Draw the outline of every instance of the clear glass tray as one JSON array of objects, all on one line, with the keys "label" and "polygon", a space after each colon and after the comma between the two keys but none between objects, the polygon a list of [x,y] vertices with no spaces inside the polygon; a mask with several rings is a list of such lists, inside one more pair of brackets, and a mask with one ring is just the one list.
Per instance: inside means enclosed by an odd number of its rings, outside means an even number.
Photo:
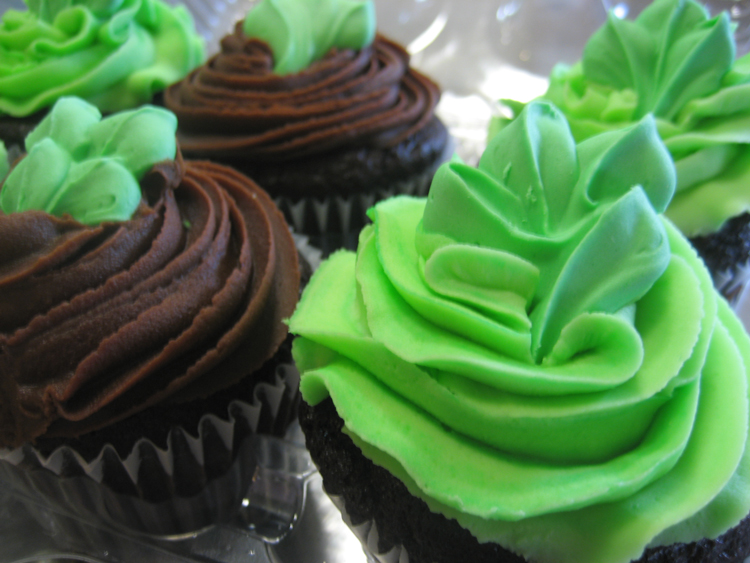
[{"label": "clear glass tray", "polygon": [[338,511],[324,493],[321,480],[304,448],[300,428],[297,424],[286,439],[259,437],[253,444],[258,463],[252,482],[234,517],[228,522],[182,536],[170,537],[150,536],[103,522],[95,515],[50,504],[42,495],[0,479],[0,563],[81,561],[107,563],[139,561],[179,563],[354,563],[367,561],[358,541],[346,528]]}]

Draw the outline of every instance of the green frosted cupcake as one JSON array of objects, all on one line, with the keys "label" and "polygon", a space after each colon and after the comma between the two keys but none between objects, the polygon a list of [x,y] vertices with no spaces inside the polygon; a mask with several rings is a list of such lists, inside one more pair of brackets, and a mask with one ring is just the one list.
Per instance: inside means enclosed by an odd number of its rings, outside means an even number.
[{"label": "green frosted cupcake", "polygon": [[0,141],[23,148],[23,140],[58,99],[64,96],[77,96],[87,100],[105,114],[159,101],[161,92],[170,84],[180,79],[205,59],[204,42],[195,30],[192,17],[184,6],[171,6],[160,0],[118,0],[111,2],[98,2],[94,0],[25,0],[29,10],[6,9],[0,20]]},{"label": "green frosted cupcake", "polygon": [[[581,60],[573,66],[559,64],[551,72],[549,89],[542,97],[558,106],[568,119],[574,136],[578,142],[603,132],[629,126],[649,113],[654,115],[658,131],[675,162],[677,173],[676,193],[665,214],[690,239],[711,271],[717,286],[731,302],[739,297],[746,282],[750,257],[750,74],[750,55],[735,59],[736,46],[733,37],[733,26],[727,13],[711,18],[703,5],[691,0],[657,0],[643,11],[635,21],[621,20],[611,13],[607,21],[588,41]],[[510,120],[500,117],[491,126],[491,134],[506,125]],[[516,116],[524,104],[503,99]]]},{"label": "green frosted cupcake", "polygon": [[341,502],[354,525],[377,529],[367,549],[382,561],[441,562],[627,563],[631,560],[669,562],[742,561],[750,552],[743,520],[750,510],[750,452],[747,448],[750,341],[740,322],[714,288],[708,271],[685,238],[663,214],[675,190],[675,168],[651,117],[576,144],[564,116],[549,103],[534,102],[492,139],[477,168],[454,162],[440,167],[426,199],[398,197],[375,205],[356,252],[337,252],[315,273],[290,322],[303,397],[302,426],[327,491]]}]

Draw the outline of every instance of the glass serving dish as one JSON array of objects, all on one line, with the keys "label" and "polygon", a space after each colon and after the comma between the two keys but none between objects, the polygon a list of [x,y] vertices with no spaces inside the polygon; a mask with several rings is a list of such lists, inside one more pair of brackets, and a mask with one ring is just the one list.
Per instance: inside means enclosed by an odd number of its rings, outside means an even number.
[{"label": "glass serving dish", "polygon": [[[39,479],[27,480],[22,470],[0,461],[0,563],[83,561],[105,563],[129,561],[228,563],[240,562],[267,563],[303,562],[308,563],[342,563],[366,560],[357,540],[346,532],[337,511],[324,494],[321,481],[302,443],[301,432],[296,424],[284,439],[257,436],[248,446],[257,463],[251,482],[232,519],[185,534],[169,536],[151,535],[102,520],[101,514],[50,500]],[[57,478],[50,473],[49,479]]]}]

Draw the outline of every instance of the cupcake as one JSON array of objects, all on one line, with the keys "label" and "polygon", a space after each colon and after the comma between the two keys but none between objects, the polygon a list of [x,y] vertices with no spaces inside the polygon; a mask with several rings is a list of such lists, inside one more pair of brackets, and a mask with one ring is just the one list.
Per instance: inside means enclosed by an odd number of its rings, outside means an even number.
[{"label": "cupcake", "polygon": [[[300,292],[297,251],[282,215],[258,185],[231,169],[214,163],[183,161],[175,144],[176,117],[165,109],[147,106],[103,118],[95,107],[77,98],[62,98],[26,140],[27,153],[14,167],[0,189],[0,393],[0,459],[22,471],[18,479],[49,493],[46,497],[69,506],[106,505],[108,517],[152,533],[176,533],[204,525],[205,506],[192,513],[174,507],[206,490],[212,481],[234,469],[234,491],[241,499],[254,468],[246,446],[256,433],[282,435],[296,416],[298,376],[292,366],[285,319],[291,314]],[[208,503],[219,503],[214,489]]]},{"label": "cupcake", "polygon": [[208,159],[233,166],[254,179],[276,199],[294,229],[311,237],[312,242],[327,251],[344,244],[355,248],[357,233],[366,221],[365,211],[375,201],[395,193],[425,194],[437,165],[445,158],[449,134],[433,112],[441,94],[435,83],[409,67],[409,56],[402,47],[375,33],[375,14],[372,1],[332,0],[262,0],[221,42],[221,52],[166,91],[164,104],[179,117],[178,139],[186,157]]},{"label": "cupcake", "polygon": [[343,505],[352,524],[378,532],[367,548],[381,561],[587,563],[742,561],[750,552],[745,516],[750,512],[750,452],[747,445],[750,341],[737,317],[713,287],[709,273],[686,239],[663,214],[675,190],[675,168],[650,116],[627,128],[602,134],[576,145],[564,117],[551,103],[533,102],[491,141],[476,168],[454,161],[439,168],[427,198],[396,197],[374,206],[371,224],[362,231],[357,252],[339,251],[322,264],[309,283],[290,322],[303,399],[301,421],[314,462],[319,466],[327,492]]},{"label": "cupcake", "polygon": [[[553,69],[548,90],[542,97],[558,106],[568,118],[575,139],[579,142],[605,131],[626,127],[649,113],[654,115],[659,133],[675,162],[677,173],[677,191],[665,215],[691,240],[711,272],[717,286],[731,302],[739,297],[750,273],[750,145],[748,135],[750,116],[750,56],[736,59],[732,25],[726,12],[710,20],[705,7],[692,0],[656,0],[641,13],[635,21],[620,20],[611,12],[607,21],[587,42],[581,61],[572,66],[560,64]],[[524,104],[503,100],[517,116]],[[491,132],[503,127],[510,119],[497,118],[491,127]]]},{"label": "cupcake", "polygon": [[94,0],[71,0],[64,2],[49,0],[26,1],[27,11],[7,9],[0,20],[0,138],[7,145],[23,145],[23,140],[59,98],[65,96],[77,96],[87,100],[106,113],[128,109],[159,100],[160,94],[166,86],[180,79],[205,59],[203,41],[196,33],[190,13],[182,6],[171,6],[160,0],[121,0],[113,2],[98,2]]}]

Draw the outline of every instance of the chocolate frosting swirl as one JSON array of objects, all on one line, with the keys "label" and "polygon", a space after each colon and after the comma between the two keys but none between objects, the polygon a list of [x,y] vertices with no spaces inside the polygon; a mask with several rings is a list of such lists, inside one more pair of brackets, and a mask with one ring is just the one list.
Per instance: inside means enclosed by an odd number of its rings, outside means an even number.
[{"label": "chocolate frosting swirl", "polygon": [[222,40],[221,52],[165,92],[165,105],[177,115],[180,126],[179,137],[182,148],[189,155],[211,156],[217,153],[223,157],[240,156],[249,161],[284,161],[324,152],[341,147],[393,147],[429,123],[440,95],[438,87],[426,77],[409,68],[409,56],[403,48],[379,35],[372,45],[359,51],[334,48],[322,59],[299,73],[280,76],[273,73],[273,55],[265,42],[245,37],[238,22],[234,32]]},{"label": "chocolate frosting swirl", "polygon": [[267,195],[246,177],[220,165],[203,162],[184,162],[180,159],[155,166],[142,182],[144,202],[130,221],[89,226],[36,211],[0,215],[0,383],[0,447],[14,447],[43,435],[77,435],[109,424],[162,401],[180,401],[208,395],[253,372],[274,354],[288,332],[282,320],[292,313],[299,291],[297,252],[284,220]]}]

